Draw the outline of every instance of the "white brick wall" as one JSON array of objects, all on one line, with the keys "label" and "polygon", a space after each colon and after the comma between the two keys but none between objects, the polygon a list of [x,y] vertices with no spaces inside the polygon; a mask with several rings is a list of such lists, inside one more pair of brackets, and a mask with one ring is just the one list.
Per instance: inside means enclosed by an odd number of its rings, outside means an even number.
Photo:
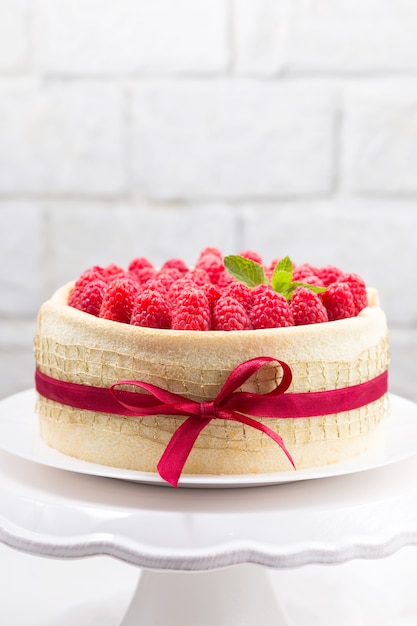
[{"label": "white brick wall", "polygon": [[0,5],[0,73],[18,74],[28,70],[30,65],[30,54],[31,50],[30,37],[30,0],[1,0]]},{"label": "white brick wall", "polygon": [[345,175],[344,182],[351,191],[362,194],[383,195],[417,195],[417,80],[399,80],[378,81],[346,91],[344,139],[345,147],[343,170]]},{"label": "white brick wall", "polygon": [[92,76],[117,77],[140,73],[157,74],[211,74],[225,71],[229,62],[229,48],[227,38],[229,27],[229,16],[228,3],[222,0],[93,0],[40,0],[36,17],[37,54],[36,58],[39,69],[50,76]]},{"label": "white brick wall", "polygon": [[0,308],[0,319],[9,318],[13,322],[15,317],[22,318],[35,315],[38,307],[39,299],[42,294],[41,290],[43,237],[40,208],[34,203],[24,202],[5,202],[0,204],[0,241],[2,262],[0,266],[0,283],[1,287]]},{"label": "white brick wall", "polygon": [[247,197],[278,198],[293,195],[325,194],[330,192],[333,178],[334,127],[334,108],[332,104],[332,94],[299,85],[283,86],[279,83],[224,79],[220,81],[183,81],[177,85],[170,81],[147,84],[134,88],[132,108],[132,177],[133,191],[154,198],[243,198]]},{"label": "white brick wall", "polygon": [[368,282],[378,287],[392,332],[391,390],[417,400],[413,369],[417,356],[417,295],[414,289],[417,254],[417,3],[406,0],[107,0],[0,0],[0,315],[0,397],[32,385],[32,338],[37,308],[53,289],[93,263],[127,263],[134,255],[146,254],[156,263],[180,254],[191,264],[204,245],[217,245],[226,253],[254,247],[268,259],[288,252],[296,261],[333,262],[364,275]]},{"label": "white brick wall", "polygon": [[237,244],[237,218],[233,209],[225,204],[208,203],[201,206],[181,207],[174,205],[154,206],[147,204],[126,204],[81,202],[59,203],[44,205],[47,216],[45,237],[49,243],[49,253],[54,262],[47,267],[44,273],[44,298],[57,286],[73,279],[84,269],[96,264],[106,265],[115,261],[126,266],[134,256],[145,255],[156,264],[162,264],[167,258],[181,256],[190,264],[194,262],[200,250],[210,241],[222,249],[235,248]]},{"label": "white brick wall", "polygon": [[81,195],[117,195],[126,191],[125,148],[126,140],[123,122],[123,94],[111,87],[81,83],[56,83],[33,87],[21,85],[16,89],[3,90],[0,95],[0,194],[54,195],[58,194]]},{"label": "white brick wall", "polygon": [[238,70],[253,74],[273,76],[281,72],[299,75],[323,73],[337,75],[399,72],[414,72],[417,64],[417,52],[415,38],[417,19],[415,3],[409,0],[236,0],[237,12],[236,17]]}]

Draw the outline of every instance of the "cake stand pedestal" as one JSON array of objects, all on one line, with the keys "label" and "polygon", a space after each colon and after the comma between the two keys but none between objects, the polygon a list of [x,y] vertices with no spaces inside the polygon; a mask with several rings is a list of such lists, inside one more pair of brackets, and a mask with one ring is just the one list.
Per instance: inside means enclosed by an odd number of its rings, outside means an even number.
[{"label": "cake stand pedestal", "polygon": [[[388,465],[362,472],[283,484],[235,489],[201,488],[179,489],[144,484],[63,470],[36,463],[3,450],[0,454],[0,542],[30,554],[63,559],[108,555],[139,567],[144,570],[122,626],[157,626],[168,623],[174,626],[260,626],[281,626],[288,624],[269,578],[268,568],[285,569],[311,564],[338,564],[354,559],[373,559],[387,557],[403,546],[417,544],[417,456],[412,456]],[[6,407],[8,419],[12,419],[13,399],[0,404],[0,421]],[[417,406],[408,407],[417,422]]]},{"label": "cake stand pedestal", "polygon": [[202,573],[183,573],[177,572],[165,573],[146,570],[143,572],[136,592],[121,626],[155,626],[161,624],[170,624],[186,626],[228,626],[232,625],[245,626],[285,626],[290,625],[280,606],[266,570],[253,565],[238,565],[233,567]]}]

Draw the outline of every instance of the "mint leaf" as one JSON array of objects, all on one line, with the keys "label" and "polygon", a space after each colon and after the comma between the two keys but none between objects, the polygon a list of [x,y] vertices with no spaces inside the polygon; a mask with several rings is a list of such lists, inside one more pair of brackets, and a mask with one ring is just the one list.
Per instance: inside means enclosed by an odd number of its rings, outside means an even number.
[{"label": "mint leaf", "polygon": [[264,270],[262,266],[254,261],[238,255],[229,255],[224,258],[224,265],[231,275],[251,288],[259,284],[268,283]]},{"label": "mint leaf", "polygon": [[279,293],[283,295],[287,292],[290,287],[292,283],[292,273],[284,270],[277,270],[276,266],[271,281],[271,285],[274,290]]},{"label": "mint leaf", "polygon": [[[268,284],[268,280],[262,265],[239,255],[229,255],[224,258],[224,264],[226,268],[232,276],[249,287],[252,288],[260,284]],[[302,286],[309,289],[315,293],[321,293],[327,290],[324,287],[308,284],[303,281],[292,281],[293,268],[293,264],[290,258],[286,256],[279,261],[276,265],[272,276],[270,285],[276,292],[282,295],[289,301],[297,287]]]},{"label": "mint leaf", "polygon": [[317,293],[321,293],[327,291],[326,287],[319,286],[297,281],[296,280],[293,284],[294,286],[294,291],[297,286],[302,286],[311,290],[312,292]]},{"label": "mint leaf", "polygon": [[274,273],[276,271],[283,271],[288,272],[292,277],[293,265],[293,264],[289,256],[285,256],[278,262],[274,269]]},{"label": "mint leaf", "polygon": [[288,298],[291,291],[293,266],[292,262],[288,256],[286,256],[279,261],[276,265],[271,279],[271,285],[274,290],[287,298]]}]

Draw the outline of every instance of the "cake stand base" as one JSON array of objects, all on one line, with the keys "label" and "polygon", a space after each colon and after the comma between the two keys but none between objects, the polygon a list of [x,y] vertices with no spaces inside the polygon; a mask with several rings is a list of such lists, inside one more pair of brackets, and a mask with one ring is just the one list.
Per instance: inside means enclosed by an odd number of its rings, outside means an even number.
[{"label": "cake stand base", "polygon": [[290,626],[288,621],[279,605],[266,569],[255,565],[240,565],[207,572],[165,572],[145,570],[141,577],[135,594],[121,626],[161,626],[167,624],[171,626],[228,626],[232,624],[243,626]]}]

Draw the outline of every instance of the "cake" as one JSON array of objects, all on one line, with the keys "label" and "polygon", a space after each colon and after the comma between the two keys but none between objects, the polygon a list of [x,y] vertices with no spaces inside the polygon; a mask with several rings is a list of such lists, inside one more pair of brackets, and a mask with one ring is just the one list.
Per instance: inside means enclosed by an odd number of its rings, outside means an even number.
[{"label": "cake", "polygon": [[[37,402],[40,434],[45,443],[65,454],[98,464],[146,472],[159,472],[164,479],[176,486],[182,473],[211,475],[252,474],[293,471],[339,462],[368,451],[380,437],[388,410],[387,377],[389,350],[387,323],[375,289],[366,288],[361,278],[330,266],[318,269],[306,264],[296,266],[286,258],[266,268],[254,253],[222,258],[215,248],[203,250],[193,270],[185,268],[175,259],[157,271],[143,259],[133,261],[125,271],[116,266],[90,268],[76,280],[61,287],[39,309],[35,346]],[[175,293],[175,283],[182,286],[176,301],[165,299],[165,308],[151,309],[169,293]],[[88,284],[89,297],[82,299]]]}]

